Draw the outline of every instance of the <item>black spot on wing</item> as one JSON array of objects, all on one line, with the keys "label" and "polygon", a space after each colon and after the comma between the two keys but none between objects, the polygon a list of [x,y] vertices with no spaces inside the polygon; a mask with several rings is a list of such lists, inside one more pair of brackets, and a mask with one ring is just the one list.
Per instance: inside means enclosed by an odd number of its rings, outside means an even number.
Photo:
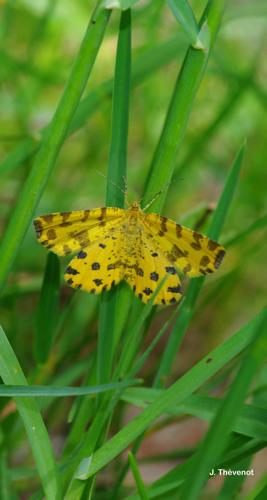
[{"label": "black spot on wing", "polygon": [[72,251],[68,245],[66,244],[64,244],[63,247],[63,251],[65,255],[67,255],[71,253],[72,253]]},{"label": "black spot on wing", "polygon": [[95,279],[93,280],[94,282],[97,286],[101,286],[103,282],[102,279]]},{"label": "black spot on wing", "polygon": [[47,234],[47,236],[49,240],[53,240],[57,238],[56,231],[53,229],[48,229]]},{"label": "black spot on wing", "polygon": [[181,293],[182,291],[181,286],[179,285],[175,286],[169,286],[167,289],[168,292],[175,293]]},{"label": "black spot on wing", "polygon": [[92,270],[99,270],[100,268],[100,264],[97,262],[93,262],[91,266]]},{"label": "black spot on wing", "polygon": [[38,238],[40,238],[42,234],[42,230],[43,231],[41,222],[37,219],[35,220],[34,221],[34,225],[37,237]]},{"label": "black spot on wing", "polygon": [[206,267],[210,262],[210,260],[209,256],[205,255],[201,257],[200,261],[200,265]]},{"label": "black spot on wing", "polygon": [[85,259],[83,258],[87,257],[87,253],[86,252],[82,250],[83,251],[81,251],[77,254],[77,258],[81,259]]},{"label": "black spot on wing", "polygon": [[66,270],[66,274],[76,275],[80,274],[78,270],[77,272],[77,270],[73,268],[69,265]]},{"label": "black spot on wing", "polygon": [[183,269],[183,273],[187,274],[187,273],[191,271],[192,267],[192,266],[189,262]]},{"label": "black spot on wing", "polygon": [[215,263],[214,265],[216,269],[219,267],[223,259],[225,254],[225,250],[224,249],[220,249],[222,250],[219,250],[217,254],[215,259]]},{"label": "black spot on wing", "polygon": [[165,267],[166,272],[173,275],[176,274],[177,274],[175,268],[172,266],[169,266]]},{"label": "black spot on wing", "polygon": [[191,247],[197,251],[202,249],[201,243],[200,242],[203,238],[204,237],[200,234],[196,232],[193,232],[193,237],[195,241],[191,243]]}]

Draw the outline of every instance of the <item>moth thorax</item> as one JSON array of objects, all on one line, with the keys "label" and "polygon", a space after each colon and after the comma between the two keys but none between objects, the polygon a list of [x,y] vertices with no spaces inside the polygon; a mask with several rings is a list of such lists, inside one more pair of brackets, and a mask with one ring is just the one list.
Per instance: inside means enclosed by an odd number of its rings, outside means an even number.
[{"label": "moth thorax", "polygon": [[140,206],[138,202],[133,202],[129,209],[130,212],[139,212],[141,211]]},{"label": "moth thorax", "polygon": [[131,236],[136,237],[140,235],[142,231],[141,232],[141,228],[138,223],[137,225],[136,217],[130,217],[128,222],[125,226],[125,230],[129,236]]}]

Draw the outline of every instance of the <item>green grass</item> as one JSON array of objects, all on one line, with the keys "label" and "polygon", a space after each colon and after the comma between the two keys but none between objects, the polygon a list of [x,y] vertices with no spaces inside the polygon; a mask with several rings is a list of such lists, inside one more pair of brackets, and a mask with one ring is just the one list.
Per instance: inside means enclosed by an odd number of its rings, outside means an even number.
[{"label": "green grass", "polygon": [[[266,447],[267,330],[265,271],[267,222],[265,165],[266,151],[266,93],[264,88],[267,9],[260,0],[248,5],[220,0],[139,2],[134,0],[121,0],[113,11],[109,2],[96,2],[85,9],[82,1],[67,5],[49,0],[42,7],[10,1],[3,3],[0,30],[1,77],[1,176],[0,343],[0,498],[108,500],[238,498],[242,487],[246,499],[266,498],[266,475],[256,471],[260,451]],[[226,246],[226,257],[219,271],[208,277],[193,279],[185,285],[185,295],[179,306],[158,307],[140,302],[124,282],[100,297],[72,290],[62,282],[63,268],[68,261],[47,252],[37,244],[32,225],[35,214],[101,206],[123,206],[137,198],[150,211],[160,213],[201,232]],[[208,475],[211,469],[256,470],[251,482],[244,476],[225,476],[220,484]],[[164,436],[175,436],[171,445]],[[195,436],[203,420],[206,426]],[[147,463],[153,476],[147,475]]]}]

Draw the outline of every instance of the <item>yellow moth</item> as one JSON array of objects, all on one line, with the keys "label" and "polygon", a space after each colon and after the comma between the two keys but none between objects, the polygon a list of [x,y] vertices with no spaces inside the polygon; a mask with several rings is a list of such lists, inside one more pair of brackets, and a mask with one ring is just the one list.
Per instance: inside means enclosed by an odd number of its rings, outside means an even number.
[{"label": "yellow moth", "polygon": [[99,293],[109,289],[123,280],[127,282],[141,300],[146,303],[163,279],[163,284],[153,301],[156,304],[169,304],[179,302],[182,296],[181,282],[179,275],[180,271],[191,278],[214,272],[219,266],[225,254],[224,248],[207,237],[180,225],[165,217],[153,213],[147,214],[141,208],[139,203],[135,202],[126,210],[114,207],[106,207],[87,210],[54,213],[37,217],[34,221],[38,241],[57,255],[63,256],[74,253],[78,254],[70,261],[64,276],[68,284],[72,287],[93,293]]}]

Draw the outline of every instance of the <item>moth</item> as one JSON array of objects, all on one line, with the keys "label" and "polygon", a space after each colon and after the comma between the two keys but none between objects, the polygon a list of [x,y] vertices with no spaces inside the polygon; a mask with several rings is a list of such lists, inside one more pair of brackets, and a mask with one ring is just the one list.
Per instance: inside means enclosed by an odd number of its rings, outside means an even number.
[{"label": "moth", "polygon": [[221,245],[205,236],[181,225],[163,216],[153,213],[145,213],[137,201],[127,209],[107,207],[76,211],[53,213],[37,217],[34,222],[38,241],[48,249],[60,256],[77,254],[70,262],[65,272],[64,278],[71,287],[97,294],[110,289],[124,279],[143,303],[147,303],[162,280],[163,284],[153,299],[153,304],[170,304],[179,302],[182,296],[180,273],[192,277],[196,277],[214,272],[221,264],[225,251]]}]

